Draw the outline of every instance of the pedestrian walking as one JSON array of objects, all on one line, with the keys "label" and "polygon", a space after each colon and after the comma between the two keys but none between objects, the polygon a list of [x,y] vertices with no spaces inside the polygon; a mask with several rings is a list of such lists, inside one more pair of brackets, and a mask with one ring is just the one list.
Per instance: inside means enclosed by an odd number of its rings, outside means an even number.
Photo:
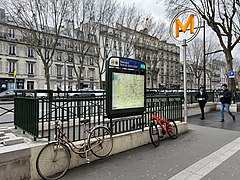
[{"label": "pedestrian walking", "polygon": [[228,89],[227,84],[222,84],[222,88],[223,90],[224,91],[220,92],[219,96],[221,104],[220,110],[221,112],[221,118],[220,122],[224,122],[224,109],[226,106],[226,110],[228,114],[232,117],[233,121],[235,121],[235,115],[234,115],[230,112],[230,108],[232,95],[231,91]]},{"label": "pedestrian walking", "polygon": [[199,119],[204,120],[205,118],[204,113],[204,109],[208,99],[208,95],[206,91],[205,90],[204,86],[200,86],[199,89],[198,93],[196,94],[195,99],[198,101],[201,112],[201,118]]}]

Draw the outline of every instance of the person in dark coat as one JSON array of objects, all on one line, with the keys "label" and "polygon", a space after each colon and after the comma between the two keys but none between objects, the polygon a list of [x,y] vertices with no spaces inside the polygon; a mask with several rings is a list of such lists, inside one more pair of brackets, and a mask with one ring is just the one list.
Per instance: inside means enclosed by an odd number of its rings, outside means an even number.
[{"label": "person in dark coat", "polygon": [[203,120],[205,119],[204,112],[204,108],[206,104],[208,99],[208,95],[206,91],[205,93],[205,89],[202,85],[201,87],[200,85],[199,92],[196,94],[195,99],[198,101],[201,112],[201,118],[199,119]]},{"label": "person in dark coat", "polygon": [[220,111],[221,109],[221,118],[220,122],[224,122],[224,109],[226,106],[226,110],[228,114],[232,117],[233,121],[235,121],[235,115],[234,115],[230,112],[230,108],[231,102],[232,94],[230,90],[228,90],[227,85],[228,84],[222,84],[222,88],[223,90],[219,95],[220,100],[221,104]]}]

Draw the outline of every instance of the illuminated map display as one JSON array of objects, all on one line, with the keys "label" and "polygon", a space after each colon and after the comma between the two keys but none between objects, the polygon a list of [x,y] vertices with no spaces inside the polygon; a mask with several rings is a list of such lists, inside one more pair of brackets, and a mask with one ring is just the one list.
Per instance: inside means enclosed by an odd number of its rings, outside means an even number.
[{"label": "illuminated map display", "polygon": [[112,110],[126,109],[131,108],[139,108],[144,107],[145,103],[144,98],[144,75],[138,74],[121,73],[117,72],[113,72],[112,79]]},{"label": "illuminated map display", "polygon": [[142,61],[137,60],[128,58],[120,57],[110,57],[106,64],[106,111],[107,117],[112,118],[123,117],[137,115],[142,115],[146,109],[146,64]]}]

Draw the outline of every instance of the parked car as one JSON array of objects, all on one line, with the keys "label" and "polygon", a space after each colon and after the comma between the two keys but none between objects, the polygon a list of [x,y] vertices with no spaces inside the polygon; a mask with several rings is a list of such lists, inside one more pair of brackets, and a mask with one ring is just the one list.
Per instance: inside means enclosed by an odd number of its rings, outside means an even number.
[{"label": "parked car", "polygon": [[99,89],[94,90],[90,88],[83,88],[85,89],[80,89],[76,92],[72,93],[69,94],[70,97],[89,97],[102,96],[104,94],[105,90]]},{"label": "parked car", "polygon": [[34,96],[33,93],[29,92],[22,92],[23,89],[9,89],[11,90],[7,90],[0,93],[0,100],[14,100],[14,96],[16,95],[16,90],[17,92],[17,96],[32,97]]},{"label": "parked car", "polygon": [[70,93],[69,96],[72,97],[92,97],[96,96],[93,94],[93,90],[90,88],[83,88],[85,89],[80,89],[73,93]]},{"label": "parked car", "polygon": [[95,96],[103,96],[105,92],[105,90],[101,89],[96,89],[92,92],[94,92]]},{"label": "parked car", "polygon": [[0,100],[14,100],[15,93],[14,90],[7,90],[0,93]]}]

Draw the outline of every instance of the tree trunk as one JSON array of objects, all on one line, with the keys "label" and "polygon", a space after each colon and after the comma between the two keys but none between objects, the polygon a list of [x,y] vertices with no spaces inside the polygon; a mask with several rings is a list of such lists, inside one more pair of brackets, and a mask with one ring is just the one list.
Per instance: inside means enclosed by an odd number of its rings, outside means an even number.
[{"label": "tree trunk", "polygon": [[[232,65],[233,65],[232,61],[233,59],[232,54],[230,50],[226,50],[228,51],[224,51],[225,56],[227,64],[227,68],[228,74],[229,76],[230,71],[234,70],[233,69]],[[228,81],[229,79],[228,83],[229,81],[228,87],[230,90],[235,91],[236,89],[236,87],[235,78],[229,78]]]},{"label": "tree trunk", "polygon": [[153,72],[151,72],[151,88],[155,87],[154,86],[154,81]]},{"label": "tree trunk", "polygon": [[200,77],[198,77],[197,80],[197,89],[199,89],[200,85]]},{"label": "tree trunk", "polygon": [[102,75],[103,74],[100,74],[99,79],[100,89],[104,89],[103,88]]},{"label": "tree trunk", "polygon": [[76,90],[80,89],[81,77],[82,76],[78,76],[77,79],[77,89]]},{"label": "tree trunk", "polygon": [[47,86],[47,90],[50,90],[50,79],[49,70],[49,66],[47,65],[45,65],[45,75]]}]

